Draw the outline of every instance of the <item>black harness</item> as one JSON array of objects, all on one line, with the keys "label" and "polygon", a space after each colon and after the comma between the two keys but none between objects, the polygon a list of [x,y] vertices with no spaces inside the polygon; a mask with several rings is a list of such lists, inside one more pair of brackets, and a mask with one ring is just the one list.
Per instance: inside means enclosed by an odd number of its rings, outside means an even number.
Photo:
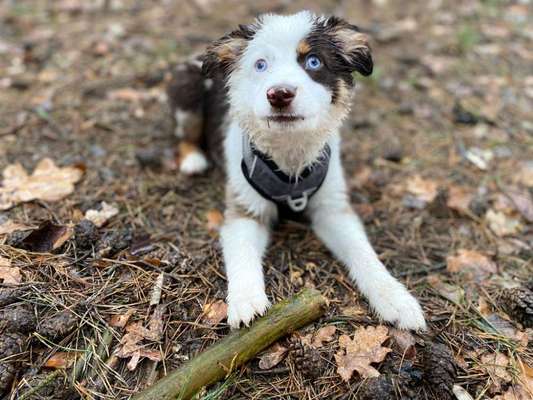
[{"label": "black harness", "polygon": [[295,177],[291,177],[280,170],[275,162],[259,150],[245,137],[243,143],[243,158],[241,164],[241,168],[245,178],[250,184],[260,195],[276,204],[281,209],[288,207],[293,213],[300,213],[305,210],[309,199],[318,191],[325,179],[328,169],[331,152],[330,147],[326,144],[319,157],[313,164],[305,168],[299,176]]}]

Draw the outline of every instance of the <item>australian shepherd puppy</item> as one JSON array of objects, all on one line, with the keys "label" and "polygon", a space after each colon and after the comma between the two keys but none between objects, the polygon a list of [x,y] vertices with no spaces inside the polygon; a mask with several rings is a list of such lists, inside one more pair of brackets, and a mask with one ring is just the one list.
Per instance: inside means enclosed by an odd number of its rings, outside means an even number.
[{"label": "australian shepherd puppy", "polygon": [[168,89],[169,100],[176,123],[176,134],[180,137],[181,171],[187,175],[204,172],[217,157],[208,160],[205,150],[215,149],[218,142],[223,145],[225,169],[227,174],[225,221],[220,233],[228,285],[228,323],[234,328],[248,324],[268,309],[270,302],[266,293],[262,267],[262,258],[269,242],[270,230],[280,214],[288,212],[303,215],[309,220],[315,233],[346,267],[351,277],[379,317],[404,329],[425,329],[426,323],[419,303],[398,280],[391,276],[379,259],[368,240],[361,222],[350,205],[340,157],[341,140],[339,129],[350,108],[355,71],[363,75],[371,75],[373,63],[367,37],[354,26],[339,18],[318,16],[305,11],[290,16],[264,15],[250,25],[244,25],[213,43],[202,57],[178,65]]}]

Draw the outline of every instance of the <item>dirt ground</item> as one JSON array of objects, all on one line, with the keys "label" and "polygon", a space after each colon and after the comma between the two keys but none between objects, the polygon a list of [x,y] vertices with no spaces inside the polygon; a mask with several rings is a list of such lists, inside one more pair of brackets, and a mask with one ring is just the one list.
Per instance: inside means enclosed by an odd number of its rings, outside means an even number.
[{"label": "dirt ground", "polygon": [[[444,0],[395,2],[388,0],[259,1],[215,0],[93,1],[0,1],[0,171],[19,162],[30,173],[44,157],[61,167],[74,167],[84,175],[60,200],[20,201],[0,212],[0,396],[6,399],[126,399],[229,333],[224,317],[225,277],[216,233],[223,204],[223,176],[217,170],[195,178],[181,177],[164,89],[170,67],[235,26],[264,11],[287,13],[303,9],[345,17],[371,36],[375,62],[374,74],[368,78],[358,77],[353,112],[344,127],[343,158],[352,199],[384,264],[421,300],[430,328],[426,334],[404,334],[389,327],[384,346],[392,349],[382,362],[372,363],[381,376],[371,377],[356,373],[346,382],[338,373],[339,337],[380,325],[343,270],[303,223],[283,222],[277,231],[264,264],[268,295],[272,301],[284,300],[304,287],[318,288],[330,301],[324,318],[279,342],[277,362],[254,360],[198,395],[198,399],[478,399],[523,400],[533,398],[533,46],[532,6],[530,1],[460,1]],[[102,211],[102,201],[118,210],[99,227],[86,219],[86,210]],[[326,326],[330,336],[319,340]]]}]

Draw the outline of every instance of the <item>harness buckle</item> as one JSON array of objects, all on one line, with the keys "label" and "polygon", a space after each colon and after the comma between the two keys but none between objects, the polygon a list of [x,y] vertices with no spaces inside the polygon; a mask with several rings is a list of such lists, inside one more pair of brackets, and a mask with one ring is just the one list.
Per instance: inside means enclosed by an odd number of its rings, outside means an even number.
[{"label": "harness buckle", "polygon": [[291,197],[287,197],[287,203],[291,210],[295,212],[299,212],[303,211],[306,207],[308,202],[308,196],[307,192],[304,192],[301,197],[295,199]]}]

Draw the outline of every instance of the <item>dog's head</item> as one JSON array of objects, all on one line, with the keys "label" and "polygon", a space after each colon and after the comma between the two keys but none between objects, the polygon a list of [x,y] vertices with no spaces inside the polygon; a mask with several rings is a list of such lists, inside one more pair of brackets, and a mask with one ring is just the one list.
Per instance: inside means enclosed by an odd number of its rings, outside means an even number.
[{"label": "dog's head", "polygon": [[236,30],[216,41],[208,48],[204,61],[204,69],[207,74],[222,73],[226,80],[229,92],[231,113],[252,137],[312,133],[325,136],[335,130],[348,112],[353,84],[352,72],[356,71],[364,75],[371,74],[373,66],[371,53],[366,36],[359,31],[357,27],[335,17],[319,17],[306,11],[290,16],[264,15],[250,25],[242,25]]}]

